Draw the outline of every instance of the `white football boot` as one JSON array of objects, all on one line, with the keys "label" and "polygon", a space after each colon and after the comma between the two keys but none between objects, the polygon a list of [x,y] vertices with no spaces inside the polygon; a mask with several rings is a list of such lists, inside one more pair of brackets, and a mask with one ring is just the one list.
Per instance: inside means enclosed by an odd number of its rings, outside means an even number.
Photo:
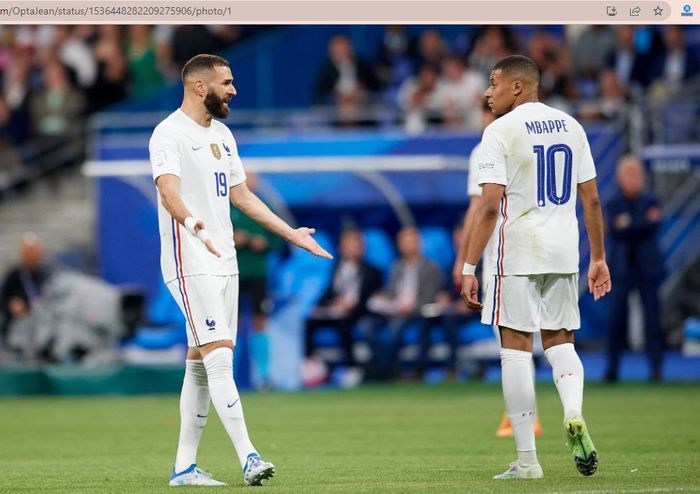
[{"label": "white football boot", "polygon": [[225,486],[228,484],[213,479],[211,474],[202,470],[195,465],[197,464],[193,464],[181,472],[176,472],[174,468],[169,481],[169,486]]},{"label": "white football boot", "polygon": [[275,466],[272,463],[264,461],[257,453],[251,453],[248,457],[243,472],[245,485],[250,486],[255,486],[262,485],[262,480],[270,478],[274,475]]},{"label": "white football boot", "polygon": [[503,473],[493,477],[493,480],[502,480],[525,479],[539,479],[543,478],[543,472],[541,467],[538,463],[528,466],[522,466],[517,460],[511,464],[509,469]]}]

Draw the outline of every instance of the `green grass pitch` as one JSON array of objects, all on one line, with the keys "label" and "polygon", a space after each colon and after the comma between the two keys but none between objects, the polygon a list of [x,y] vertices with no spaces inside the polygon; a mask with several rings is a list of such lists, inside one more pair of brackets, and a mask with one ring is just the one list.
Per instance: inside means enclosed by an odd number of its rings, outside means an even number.
[{"label": "green grass pitch", "polygon": [[[503,407],[498,384],[450,384],[430,386],[409,384],[364,387],[353,391],[327,391],[296,393],[244,394],[243,404],[251,437],[263,456],[277,465],[277,475],[261,489],[283,493],[445,493],[498,492],[579,493],[627,492],[631,493],[700,492],[700,387],[691,385],[658,385],[632,384],[617,386],[587,385],[583,411],[600,454],[600,468],[593,477],[583,477],[577,472],[565,445],[560,406],[554,385],[538,384],[538,406],[545,433],[538,441],[538,455],[546,476],[543,480],[498,482],[489,479],[507,468],[515,456],[512,439],[498,439],[493,435]],[[173,492],[166,484],[174,457],[178,431],[178,404],[176,396],[145,397],[47,398],[0,398],[0,492],[96,493]],[[241,473],[232,448],[213,409],[199,452],[198,464],[231,485],[214,491],[243,489]],[[199,492],[204,488],[180,488],[177,492]]]}]

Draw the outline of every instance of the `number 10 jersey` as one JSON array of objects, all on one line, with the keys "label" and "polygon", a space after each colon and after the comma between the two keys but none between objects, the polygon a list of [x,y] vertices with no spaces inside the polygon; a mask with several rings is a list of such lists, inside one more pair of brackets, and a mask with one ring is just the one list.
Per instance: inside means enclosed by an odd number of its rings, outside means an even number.
[{"label": "number 10 jersey", "polygon": [[478,168],[479,184],[493,183],[505,186],[505,192],[500,204],[495,234],[496,249],[491,272],[497,275],[528,275],[554,273],[578,273],[579,253],[579,232],[576,214],[577,185],[595,178],[596,174],[589,144],[583,128],[574,118],[563,112],[538,102],[521,104],[489,125],[484,131]]}]

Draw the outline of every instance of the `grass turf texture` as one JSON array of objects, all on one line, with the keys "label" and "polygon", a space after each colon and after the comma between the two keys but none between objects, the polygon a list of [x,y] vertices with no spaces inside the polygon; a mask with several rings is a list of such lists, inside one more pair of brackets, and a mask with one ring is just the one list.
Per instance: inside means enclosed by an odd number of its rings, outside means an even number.
[{"label": "grass turf texture", "polygon": [[[600,455],[600,466],[595,476],[585,478],[577,472],[565,444],[559,400],[552,385],[538,385],[538,406],[545,433],[538,441],[538,455],[546,476],[543,480],[498,482],[489,479],[506,469],[515,456],[513,439],[498,439],[493,435],[503,408],[500,387],[495,384],[450,384],[431,386],[418,385],[370,386],[355,390],[280,394],[247,394],[242,397],[250,434],[263,456],[276,464],[277,475],[261,489],[283,493],[350,492],[405,493],[433,491],[441,493],[498,492],[700,492],[698,469],[700,465],[700,387],[689,385],[658,385],[632,384],[616,386],[587,385],[585,400],[585,416]],[[178,432],[178,402],[176,396],[144,397],[44,398],[0,399],[0,492],[115,493],[201,492],[203,488],[168,488],[167,481],[174,458]],[[231,485],[227,488],[214,488],[214,492],[243,488],[242,477],[234,452],[212,407],[198,456],[199,465]]]}]

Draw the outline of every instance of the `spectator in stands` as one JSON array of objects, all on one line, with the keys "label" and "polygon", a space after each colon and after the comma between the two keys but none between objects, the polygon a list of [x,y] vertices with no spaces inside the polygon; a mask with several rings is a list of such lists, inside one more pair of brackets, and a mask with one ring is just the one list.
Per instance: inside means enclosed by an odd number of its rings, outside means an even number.
[{"label": "spectator in stands", "polygon": [[616,37],[617,42],[614,51],[609,56],[606,62],[608,68],[614,70],[620,83],[623,87],[627,95],[633,94],[648,84],[648,82],[645,70],[649,63],[649,59],[637,51],[635,40],[636,27],[631,25],[622,25],[617,28]]},{"label": "spectator in stands", "polygon": [[317,104],[334,104],[338,112],[337,116],[340,125],[350,125],[361,119],[360,110],[367,101],[369,92],[375,91],[378,86],[373,72],[369,64],[356,56],[350,39],[340,34],[330,39],[328,46],[328,59],[324,64],[317,79],[315,95]]},{"label": "spectator in stands", "polygon": [[662,365],[663,338],[660,322],[658,287],[664,276],[663,260],[656,239],[656,233],[662,221],[662,212],[657,198],[645,189],[644,167],[640,160],[633,156],[625,156],[619,162],[616,175],[619,191],[606,207],[611,245],[609,259],[613,286],[611,326],[609,330],[607,381],[617,381],[620,354],[624,347],[629,310],[628,302],[629,294],[638,289],[642,301],[647,352],[650,362],[652,380],[661,379]]},{"label": "spectator in stands", "polygon": [[[241,309],[240,313],[247,313],[252,315],[252,330],[249,336],[249,345],[251,356],[251,360],[255,370],[256,387],[266,388],[270,386],[268,361],[269,347],[266,330],[267,322],[267,317],[271,309],[271,302],[268,297],[267,280],[267,270],[268,254],[282,247],[281,239],[247,216],[231,204],[230,211],[231,220],[234,226],[234,239],[239,269],[239,289]],[[252,172],[248,172],[246,182],[250,191],[256,191],[259,181],[258,176]]]},{"label": "spectator in stands", "polygon": [[[435,323],[444,331],[445,339],[449,347],[449,351],[447,363],[449,372],[456,372],[459,341],[459,332],[465,324],[473,320],[478,320],[479,313],[473,311],[467,307],[460,295],[461,287],[464,252],[467,235],[468,221],[468,213],[465,213],[464,221],[456,226],[452,233],[452,243],[455,256],[455,260],[451,275],[454,290],[447,290],[439,295],[439,302],[433,309]],[[494,118],[488,106],[484,103],[486,110],[481,112],[483,121],[493,122]],[[480,196],[470,196],[470,209],[472,201],[478,203]],[[481,278],[484,285],[486,281],[482,274]],[[482,265],[487,261],[482,260]]]},{"label": "spectator in stands", "polygon": [[152,30],[151,26],[139,24],[134,24],[129,26],[128,31],[128,37],[126,47],[126,53],[129,70],[131,86],[131,94],[135,96],[150,94],[162,87],[164,80],[161,70],[161,61],[157,59],[157,54],[154,41],[152,37]]},{"label": "spectator in stands", "polygon": [[652,90],[658,98],[670,93],[674,93],[681,89],[688,80],[700,74],[700,61],[695,53],[686,46],[685,37],[683,27],[675,25],[664,26],[663,37],[663,51],[653,62],[651,71],[654,88]]},{"label": "spectator in stands", "polygon": [[23,49],[16,49],[13,59],[13,63],[9,65],[3,75],[3,93],[9,109],[11,113],[8,133],[16,144],[22,143],[30,136],[31,132],[29,103],[30,99],[30,76],[32,69],[32,61],[30,53]]},{"label": "spectator in stands", "polygon": [[[178,26],[172,25],[163,24],[154,26],[152,35],[157,57],[161,64],[161,71],[165,79],[169,82],[176,82],[180,77],[181,65],[176,64],[173,58],[174,54],[174,49],[173,40]],[[209,52],[196,52],[199,53],[211,53]]]},{"label": "spectator in stands", "polygon": [[170,73],[179,78],[181,69],[188,60],[199,53],[216,53],[240,40],[251,33],[256,32],[266,27],[254,26],[214,25],[205,26],[201,25],[183,25],[177,26],[174,30],[166,29],[162,26],[157,26],[155,35],[161,62],[174,65],[172,69],[167,69],[165,73]]},{"label": "spectator in stands", "polygon": [[606,62],[614,52],[616,44],[615,32],[610,26],[598,25],[586,26],[573,43],[571,50],[572,69],[574,77],[578,79],[596,80],[602,69],[606,66]]},{"label": "spectator in stands", "polygon": [[56,25],[54,35],[54,44],[53,49],[64,66],[69,69],[77,86],[85,90],[89,88],[95,83],[97,76],[97,65],[94,54],[87,42],[78,35],[76,26]]},{"label": "spectator in stands", "polygon": [[93,49],[97,65],[97,80],[90,90],[88,101],[90,106],[89,111],[98,111],[109,105],[126,98],[128,87],[128,77],[126,61],[121,48],[120,31],[120,26],[110,25],[103,25],[98,28],[99,35]]},{"label": "spectator in stands", "polygon": [[31,121],[33,125],[36,138],[44,145],[48,147],[64,144],[67,139],[80,136],[82,129],[80,123],[85,106],[85,97],[71,85],[65,68],[59,60],[53,57],[44,62],[43,73],[43,88],[31,94],[29,104]]},{"label": "spectator in stands", "polygon": [[620,84],[615,71],[611,69],[606,69],[599,74],[599,96],[594,100],[582,103],[579,112],[582,120],[591,121],[610,121],[624,123],[627,115],[627,104],[624,87]]},{"label": "spectator in stands", "polygon": [[567,52],[561,41],[545,31],[538,30],[533,33],[529,40],[528,47],[528,54],[537,64],[541,71],[540,80],[540,99],[551,105],[568,112],[572,111],[570,107],[571,102],[578,98],[575,82],[570,75],[570,63]]},{"label": "spectator in stands", "polygon": [[400,107],[405,113],[404,126],[409,133],[419,133],[425,130],[429,123],[442,123],[442,109],[438,86],[438,69],[432,65],[423,65],[417,75],[406,80],[400,87],[398,93],[398,102]]},{"label": "spectator in stands", "polygon": [[50,52],[54,42],[55,25],[24,25],[16,27],[15,34],[15,42],[16,46],[31,56],[43,58]]},{"label": "spectator in stands", "polygon": [[405,80],[413,74],[414,69],[412,60],[415,49],[414,43],[408,34],[404,26],[396,25],[386,26],[380,47],[380,59],[375,69],[375,73],[378,80],[382,87],[391,89],[395,89]]},{"label": "spectator in stands", "polygon": [[468,64],[471,70],[482,75],[483,79],[488,79],[491,69],[497,60],[514,53],[517,44],[513,33],[508,27],[491,25],[492,26],[486,26],[476,34],[472,50],[468,58]]},{"label": "spectator in stands", "polygon": [[244,37],[248,32],[256,32],[256,27],[248,27],[248,29],[242,26],[227,24],[212,24],[207,27],[212,35],[213,35],[218,45],[217,50],[218,51],[232,45]]},{"label": "spectator in stands", "polygon": [[417,54],[416,67],[421,67],[425,65],[431,65],[439,68],[444,59],[449,53],[446,43],[438,30],[430,29],[422,33],[418,41],[418,50]]},{"label": "spectator in stands", "polygon": [[4,72],[14,61],[14,31],[11,26],[0,26],[0,74]]},{"label": "spectator in stands", "polygon": [[16,175],[21,168],[21,161],[13,143],[13,138],[11,130],[11,121],[12,115],[9,106],[4,98],[0,93],[0,190],[7,184],[13,175]]},{"label": "spectator in stands", "polygon": [[480,125],[480,109],[483,99],[483,94],[487,85],[485,79],[468,69],[465,65],[463,59],[457,56],[452,55],[445,57],[441,65],[441,76],[438,82],[438,104],[441,108],[442,119],[447,125],[461,128],[478,129]]},{"label": "spectator in stands", "polygon": [[[443,275],[439,267],[433,262],[424,258],[421,253],[421,238],[418,229],[412,226],[402,227],[397,236],[397,245],[400,257],[392,267],[388,283],[383,290],[372,295],[368,301],[368,307],[371,313],[363,322],[364,330],[370,339],[373,350],[373,367],[378,377],[387,378],[399,373],[399,354],[407,329],[413,325],[419,326],[419,353],[415,369],[416,376],[423,372],[427,363],[429,344],[429,331],[428,322],[422,315],[423,308],[428,304],[438,303],[443,305],[449,302],[449,295],[443,289]],[[387,324],[391,335],[390,345],[387,349],[382,345],[379,330]]]},{"label": "spectator in stands", "polygon": [[26,317],[34,305],[39,302],[44,286],[50,275],[50,269],[44,260],[43,247],[38,237],[32,233],[27,233],[22,238],[20,249],[20,260],[18,265],[10,269],[6,275],[2,284],[2,290],[0,294],[0,309],[2,316],[0,323],[0,343],[6,339],[12,325]]},{"label": "spectator in stands", "polygon": [[305,343],[305,354],[307,358],[312,357],[314,349],[314,334],[322,327],[335,327],[339,332],[344,353],[346,365],[356,366],[353,348],[353,329],[359,318],[367,314],[367,302],[370,296],[380,288],[382,283],[381,274],[375,267],[364,261],[365,247],[361,231],[353,227],[344,229],[340,236],[339,246],[340,258],[336,264],[329,284],[306,322]]},{"label": "spectator in stands", "polygon": [[201,53],[215,53],[220,49],[220,45],[217,39],[207,26],[201,25],[183,25],[176,28],[172,36],[172,60],[176,66],[178,75],[186,62],[194,56]]}]

